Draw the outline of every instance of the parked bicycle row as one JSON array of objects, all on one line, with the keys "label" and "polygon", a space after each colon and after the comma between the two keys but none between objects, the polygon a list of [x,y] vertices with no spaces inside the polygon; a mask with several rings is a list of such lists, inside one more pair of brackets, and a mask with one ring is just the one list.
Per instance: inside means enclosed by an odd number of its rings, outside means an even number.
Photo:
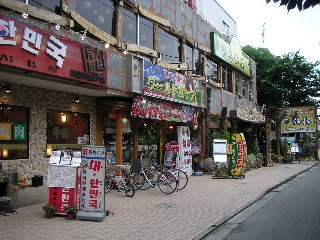
[{"label": "parked bicycle row", "polygon": [[[116,187],[120,191],[124,191],[127,197],[131,197],[135,194],[136,190],[146,190],[152,188],[159,187],[160,191],[166,194],[170,194],[176,191],[180,191],[186,187],[188,182],[188,176],[186,172],[182,169],[177,168],[170,166],[165,166],[162,168],[153,161],[149,159],[144,159],[144,154],[141,154],[139,159],[131,163],[131,167],[129,172],[120,168],[122,166],[110,165],[107,166],[106,175],[106,185],[105,183],[106,192],[109,192]],[[143,162],[147,162],[147,164],[143,164]]]}]

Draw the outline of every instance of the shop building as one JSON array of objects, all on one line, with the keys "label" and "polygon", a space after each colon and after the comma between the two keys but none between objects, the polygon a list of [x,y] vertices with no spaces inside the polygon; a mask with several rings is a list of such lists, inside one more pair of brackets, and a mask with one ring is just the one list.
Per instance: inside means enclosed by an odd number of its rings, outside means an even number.
[{"label": "shop building", "polygon": [[[62,149],[79,150],[84,145],[107,146],[107,160],[120,165],[140,157],[141,152],[145,151],[160,164],[165,157],[165,143],[179,141],[178,128],[187,127],[190,132],[190,140],[198,149],[203,158],[210,157],[210,149],[205,148],[210,141],[209,132],[221,129],[221,119],[226,118],[227,128],[231,128],[231,117],[230,112],[243,106],[256,110],[255,67],[253,60],[242,54],[240,46],[236,44],[236,38],[227,36],[212,26],[195,11],[195,1],[174,0],[169,3],[160,1],[111,1],[79,1],[75,0],[51,1],[16,1],[0,0],[0,76],[1,93],[0,98],[0,122],[1,126],[0,147],[0,180],[1,195],[11,197],[17,206],[24,205],[23,199],[19,198],[23,190],[32,196],[32,188],[21,189],[31,184],[23,181],[33,176],[44,176],[45,181],[50,151]],[[237,111],[237,116],[241,118],[241,111]],[[189,166],[193,164],[187,161]]]}]

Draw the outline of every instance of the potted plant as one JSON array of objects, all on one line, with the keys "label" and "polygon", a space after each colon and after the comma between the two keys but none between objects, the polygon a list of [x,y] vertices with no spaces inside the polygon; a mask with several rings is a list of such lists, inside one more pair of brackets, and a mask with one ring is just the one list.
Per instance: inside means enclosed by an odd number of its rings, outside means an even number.
[{"label": "potted plant", "polygon": [[67,214],[67,218],[68,220],[72,220],[77,212],[78,212],[78,208],[76,206],[72,205],[66,205],[68,206],[64,206],[63,209],[65,210]]},{"label": "potted plant", "polygon": [[46,217],[48,218],[52,218],[55,212],[57,212],[57,210],[53,205],[49,204],[45,204],[42,208],[44,210],[45,214]]}]

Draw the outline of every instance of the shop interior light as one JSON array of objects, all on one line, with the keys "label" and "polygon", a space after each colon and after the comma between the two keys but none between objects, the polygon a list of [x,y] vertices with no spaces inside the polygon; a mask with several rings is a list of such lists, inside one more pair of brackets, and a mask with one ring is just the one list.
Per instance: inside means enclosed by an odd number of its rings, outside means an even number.
[{"label": "shop interior light", "polygon": [[9,154],[9,153],[8,149],[3,149],[2,152],[2,157],[4,158],[8,158]]},{"label": "shop interior light", "polygon": [[173,126],[171,125],[170,124],[169,129],[173,129]]},{"label": "shop interior light", "polygon": [[122,123],[124,124],[128,122],[128,119],[125,117],[122,118]]},{"label": "shop interior light", "polygon": [[67,120],[67,116],[66,115],[62,115],[61,118],[61,120],[64,124]]}]

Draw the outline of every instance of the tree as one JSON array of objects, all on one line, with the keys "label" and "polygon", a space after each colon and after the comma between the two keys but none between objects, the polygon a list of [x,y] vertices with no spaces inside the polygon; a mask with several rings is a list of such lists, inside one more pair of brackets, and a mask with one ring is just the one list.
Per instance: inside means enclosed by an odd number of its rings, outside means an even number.
[{"label": "tree", "polygon": [[[288,11],[297,7],[299,11],[309,9],[307,8],[313,7],[320,4],[320,0],[281,0],[280,5],[281,6],[285,5],[286,6]],[[274,0],[272,1],[276,3],[280,1],[278,0]],[[267,4],[272,0],[266,0]]]},{"label": "tree", "polygon": [[300,55],[300,52],[290,53],[286,54],[281,57],[273,55],[268,49],[262,48],[254,48],[247,45],[242,50],[256,62],[257,96],[257,100],[259,105],[265,104],[266,106],[275,108],[297,106],[312,106],[320,103],[319,101],[314,101],[309,97],[317,97],[320,92],[320,72],[318,67],[320,62],[312,63],[308,62],[306,58]]}]

